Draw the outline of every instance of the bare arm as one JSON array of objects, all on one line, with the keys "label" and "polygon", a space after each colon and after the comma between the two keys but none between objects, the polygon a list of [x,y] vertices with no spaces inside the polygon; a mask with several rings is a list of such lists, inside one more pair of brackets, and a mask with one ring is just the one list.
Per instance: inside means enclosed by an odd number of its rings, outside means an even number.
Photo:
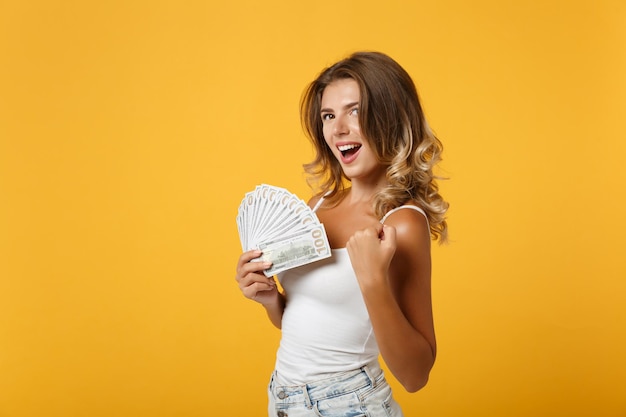
[{"label": "bare arm", "polygon": [[351,259],[370,317],[382,356],[390,370],[407,391],[414,392],[426,385],[436,355],[436,346],[432,310],[430,276],[431,272],[430,255],[430,237],[426,222],[422,215],[412,210],[401,210],[391,215],[384,227],[378,226],[358,232],[349,240],[348,247]]},{"label": "bare arm", "polygon": [[264,275],[262,271],[270,267],[272,263],[266,262],[249,262],[262,255],[262,251],[254,250],[243,253],[238,260],[236,278],[240,289],[245,297],[260,303],[265,309],[270,320],[275,327],[281,328],[283,311],[285,306],[285,297],[278,289],[275,281],[273,277],[269,278]]}]

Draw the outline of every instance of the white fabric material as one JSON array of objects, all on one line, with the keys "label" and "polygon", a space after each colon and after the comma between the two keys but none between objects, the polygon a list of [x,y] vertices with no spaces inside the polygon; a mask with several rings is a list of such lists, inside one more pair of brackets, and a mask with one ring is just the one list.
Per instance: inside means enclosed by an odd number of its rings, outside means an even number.
[{"label": "white fabric material", "polygon": [[404,205],[393,209],[386,213],[382,220],[381,218],[380,224],[384,224],[385,220],[392,214],[398,210],[407,208],[409,209],[413,209],[419,212],[424,216],[426,220],[428,226],[428,218],[424,210],[416,206],[410,205]]},{"label": "white fabric material", "polygon": [[322,378],[330,373],[356,369],[378,359],[378,347],[374,338],[371,324],[346,248],[332,250],[332,257],[283,272],[277,276],[287,295],[287,303],[282,320],[282,336],[277,355],[276,370],[281,379],[287,385],[299,385]]},{"label": "white fabric material", "polygon": [[[287,295],[287,302],[282,320],[282,336],[276,359],[276,372],[285,385],[300,385],[323,378],[328,374],[357,369],[378,360],[379,351],[365,304],[346,248],[332,249],[332,257],[286,271],[277,276]],[[401,208],[412,208],[426,215],[420,208],[406,204],[391,211],[381,220],[382,224],[391,213]]]}]

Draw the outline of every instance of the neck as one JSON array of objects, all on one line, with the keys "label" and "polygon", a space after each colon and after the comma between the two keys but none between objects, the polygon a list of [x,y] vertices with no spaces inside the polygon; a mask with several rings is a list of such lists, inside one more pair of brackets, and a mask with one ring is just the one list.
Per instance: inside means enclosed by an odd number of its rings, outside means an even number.
[{"label": "neck", "polygon": [[386,185],[386,181],[379,181],[371,183],[365,183],[361,181],[353,181],[351,185],[350,191],[348,195],[348,201],[352,204],[356,204],[366,202],[371,202],[375,194],[379,192]]}]

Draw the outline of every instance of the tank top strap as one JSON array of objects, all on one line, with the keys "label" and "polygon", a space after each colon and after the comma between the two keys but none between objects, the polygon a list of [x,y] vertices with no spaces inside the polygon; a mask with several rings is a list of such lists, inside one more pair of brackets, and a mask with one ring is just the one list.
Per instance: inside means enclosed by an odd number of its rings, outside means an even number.
[{"label": "tank top strap", "polygon": [[320,197],[320,198],[315,205],[312,210],[315,213],[322,204],[324,200],[325,195],[329,194],[328,193]]},{"label": "tank top strap", "polygon": [[401,209],[412,209],[417,211],[422,214],[425,218],[427,223],[427,225],[429,225],[428,218],[424,210],[419,207],[412,205],[404,205],[397,207],[387,212],[385,215],[380,221],[381,224],[384,224],[385,220],[392,214],[397,211]]}]

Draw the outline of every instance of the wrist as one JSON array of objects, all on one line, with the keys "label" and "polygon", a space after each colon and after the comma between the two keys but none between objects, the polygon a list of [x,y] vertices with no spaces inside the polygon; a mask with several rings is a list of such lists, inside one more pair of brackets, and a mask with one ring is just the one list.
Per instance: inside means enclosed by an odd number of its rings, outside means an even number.
[{"label": "wrist", "polygon": [[263,307],[269,310],[273,309],[277,307],[280,307],[284,306],[284,297],[278,289],[276,289],[274,295],[275,293],[275,296],[265,302],[262,302]]},{"label": "wrist", "polygon": [[386,296],[393,293],[391,288],[389,275],[387,270],[379,270],[379,268],[374,268],[364,273],[358,279],[361,291],[368,299],[375,300],[388,297]]}]

